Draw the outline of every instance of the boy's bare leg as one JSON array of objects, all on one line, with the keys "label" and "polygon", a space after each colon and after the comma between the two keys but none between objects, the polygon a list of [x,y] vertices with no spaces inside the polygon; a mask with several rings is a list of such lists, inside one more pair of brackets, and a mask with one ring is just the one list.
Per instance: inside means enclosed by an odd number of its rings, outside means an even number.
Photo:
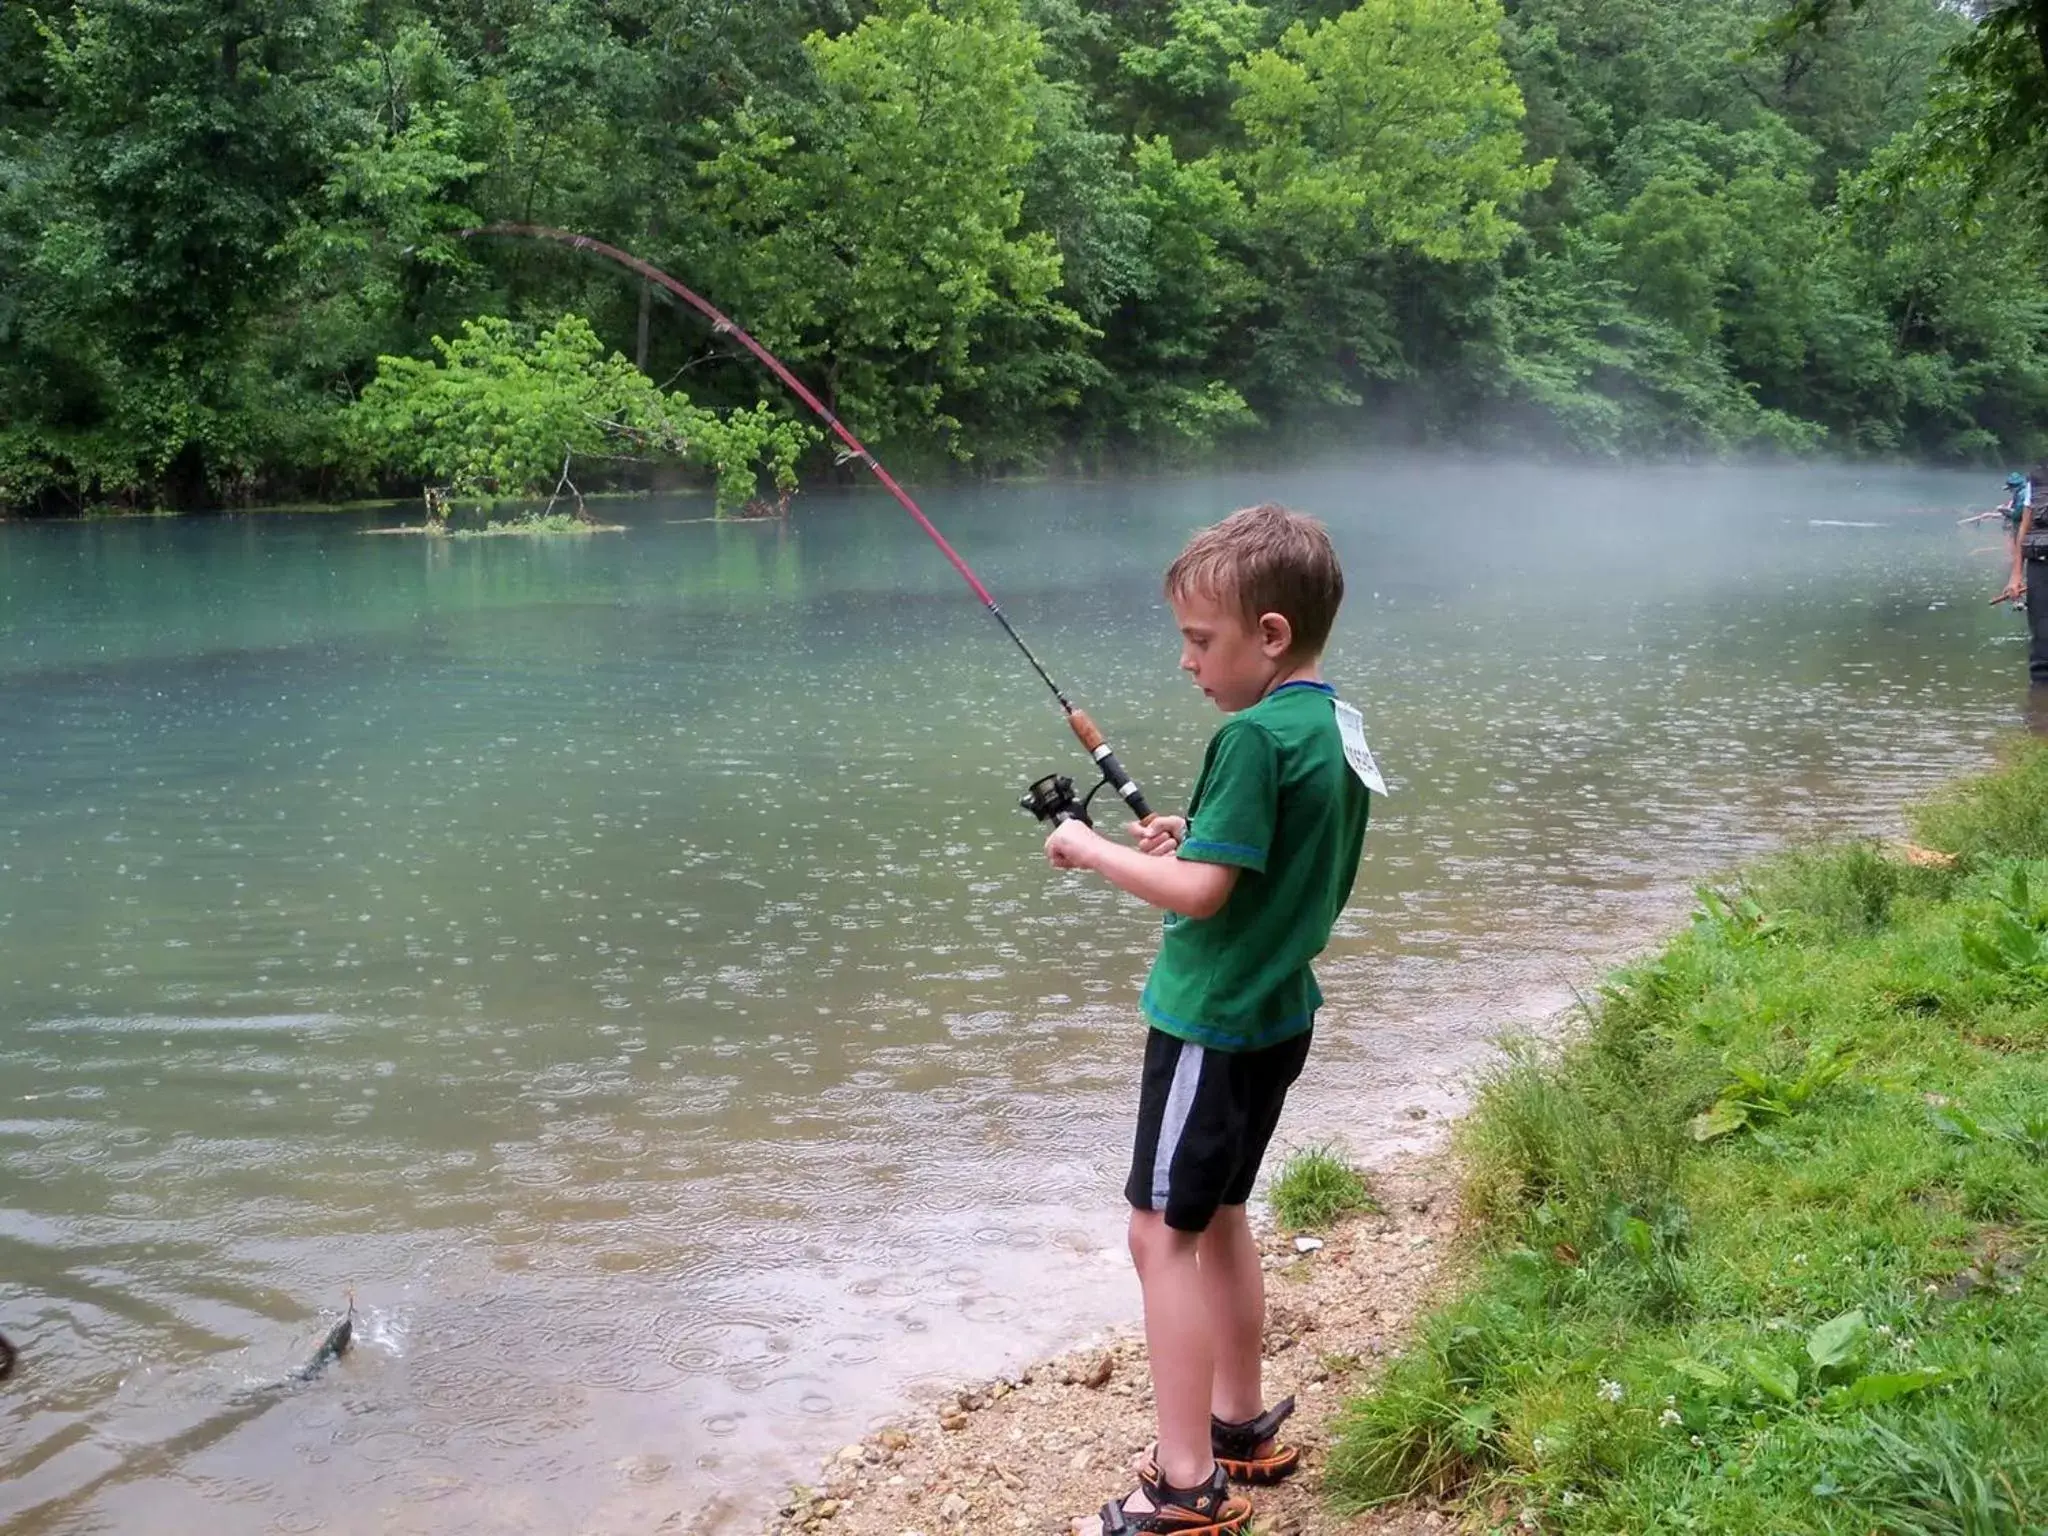
[{"label": "boy's bare leg", "polygon": [[1157,1464],[1165,1483],[1184,1488],[1200,1486],[1214,1472],[1209,1423],[1214,1382],[1216,1344],[1207,1287],[1198,1257],[1198,1243],[1206,1245],[1206,1237],[1169,1228],[1160,1212],[1133,1211],[1129,1231],[1130,1248],[1141,1284],[1146,1335],[1159,1429]]},{"label": "boy's bare leg", "polygon": [[1200,1267],[1207,1314],[1214,1332],[1215,1363],[1212,1408],[1217,1418],[1234,1423],[1254,1418],[1264,1411],[1261,1370],[1265,1309],[1263,1275],[1257,1243],[1250,1229],[1244,1205],[1221,1207],[1200,1239]]}]

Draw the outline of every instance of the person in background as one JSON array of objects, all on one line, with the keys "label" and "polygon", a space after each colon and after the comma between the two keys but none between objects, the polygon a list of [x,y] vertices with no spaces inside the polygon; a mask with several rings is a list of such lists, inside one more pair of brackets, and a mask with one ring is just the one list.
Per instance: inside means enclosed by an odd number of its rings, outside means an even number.
[{"label": "person in background", "polygon": [[2048,526],[2038,528],[2026,478],[2016,474],[2009,478],[2021,482],[2011,498],[2020,508],[2011,543],[2010,577],[2006,588],[1992,601],[2024,604],[2030,631],[2029,668],[2031,682],[2037,686],[2048,685]]},{"label": "person in background", "polygon": [[2009,554],[2013,551],[2023,515],[2031,504],[2034,485],[2040,482],[2048,466],[2037,467],[2031,476],[2015,471],[2008,475],[2006,481],[2007,497],[2001,506],[1960,519],[1964,526],[2000,517],[2004,520]]}]

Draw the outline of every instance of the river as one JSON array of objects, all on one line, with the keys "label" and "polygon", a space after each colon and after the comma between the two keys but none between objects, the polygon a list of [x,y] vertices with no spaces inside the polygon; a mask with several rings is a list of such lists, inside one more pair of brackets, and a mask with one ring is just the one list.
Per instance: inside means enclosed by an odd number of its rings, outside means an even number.
[{"label": "river", "polygon": [[[368,513],[0,525],[0,1326],[23,1347],[20,1373],[0,1391],[0,1524],[15,1532],[650,1531],[672,1511],[738,1532],[821,1457],[933,1383],[985,1374],[1135,1312],[1118,1204],[1140,1034],[1132,1008],[1157,925],[1126,899],[1046,867],[1017,795],[1032,777],[1085,766],[1039,683],[893,502],[856,492],[806,496],[788,524],[706,524],[702,501],[622,503],[627,533],[559,540],[362,538]],[[1996,530],[1955,526],[1998,477],[1833,468],[1581,472],[1448,460],[1337,466],[1270,476],[934,491],[926,505],[1161,805],[1180,804],[1216,715],[1182,678],[1157,576],[1190,529],[1250,500],[1279,497],[1330,522],[1351,581],[1327,673],[1359,706],[1394,793],[1377,807],[1357,896],[1321,968],[1330,1002],[1283,1141],[1338,1136],[1375,1159],[1431,1140],[1501,1031],[1540,1027],[1610,958],[1680,916],[1692,880],[1790,838],[1895,825],[1897,803],[1984,759],[2025,701],[2023,621],[1982,601],[1999,583]],[[272,1390],[355,1287],[360,1347],[317,1382]]]}]

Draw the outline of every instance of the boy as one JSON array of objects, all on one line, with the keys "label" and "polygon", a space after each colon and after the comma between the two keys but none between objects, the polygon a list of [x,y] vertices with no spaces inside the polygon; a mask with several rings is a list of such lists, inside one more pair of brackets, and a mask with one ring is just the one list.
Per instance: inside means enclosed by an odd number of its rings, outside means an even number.
[{"label": "boy", "polygon": [[1244,1208],[1288,1090],[1302,1068],[1321,995],[1310,970],[1353,886],[1375,773],[1356,714],[1319,677],[1320,658],[1343,595],[1343,577],[1326,529],[1314,520],[1268,504],[1241,511],[1197,534],[1167,572],[1164,586],[1183,640],[1180,666],[1229,719],[1211,740],[1186,818],[1159,818],[1139,829],[1137,850],[1109,842],[1078,821],[1057,826],[1045,848],[1055,868],[1091,870],[1166,912],[1161,948],[1140,1002],[1149,1024],[1135,1151],[1126,1195],[1133,1209],[1128,1237],[1141,1288],[1158,1423],[1157,1445],[1138,1467],[1138,1490],[1101,1508],[1102,1535],[1233,1536],[1251,1517],[1250,1500],[1230,1494],[1229,1481],[1274,1482],[1294,1471],[1299,1452],[1274,1438],[1292,1400],[1265,1411],[1261,1387],[1264,1282]]}]

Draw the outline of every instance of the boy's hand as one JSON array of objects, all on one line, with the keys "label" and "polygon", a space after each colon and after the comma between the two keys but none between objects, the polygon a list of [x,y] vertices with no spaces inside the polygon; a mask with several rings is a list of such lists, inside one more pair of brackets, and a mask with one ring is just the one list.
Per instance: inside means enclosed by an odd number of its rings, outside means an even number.
[{"label": "boy's hand", "polygon": [[1134,824],[1133,835],[1140,852],[1154,856],[1173,856],[1186,836],[1187,822],[1183,816],[1155,815],[1150,821]]},{"label": "boy's hand", "polygon": [[1071,820],[1057,825],[1046,841],[1045,850],[1050,864],[1057,869],[1090,869],[1096,866],[1098,852],[1104,845],[1104,840],[1089,826],[1079,821]]}]

